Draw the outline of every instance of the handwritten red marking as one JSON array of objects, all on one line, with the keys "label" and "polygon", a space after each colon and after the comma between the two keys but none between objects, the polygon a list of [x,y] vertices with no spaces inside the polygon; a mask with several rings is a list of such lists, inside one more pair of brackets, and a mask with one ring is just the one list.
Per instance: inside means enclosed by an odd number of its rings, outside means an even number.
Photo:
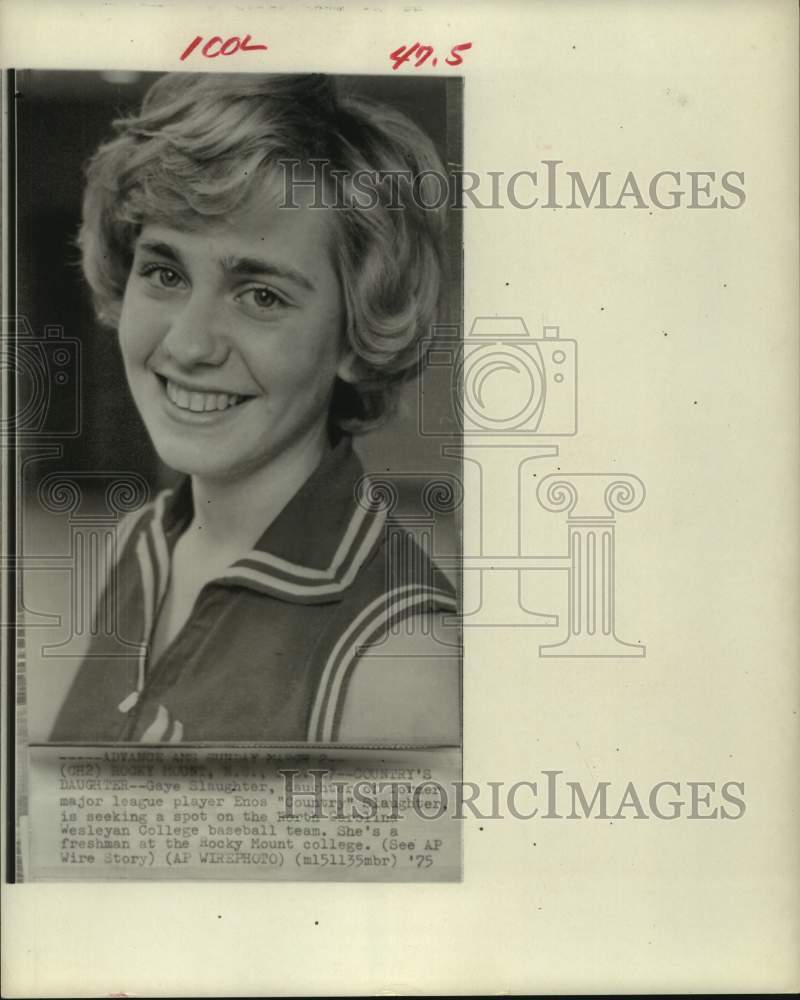
[{"label": "handwritten red marking", "polygon": [[205,44],[202,49],[202,54],[208,58],[216,58],[220,53],[219,51],[215,52],[211,52],[211,47],[215,44],[219,43],[221,46],[223,39],[219,36],[212,36]]},{"label": "handwritten red marking", "polygon": [[202,36],[196,36],[189,44],[180,57],[180,60],[183,61],[190,55],[202,40]]},{"label": "handwritten red marking", "polygon": [[419,46],[418,53],[418,58],[415,64],[415,67],[419,67],[433,54],[433,47],[429,45]]},{"label": "handwritten red marking", "polygon": [[[389,58],[392,64],[392,70],[396,71],[415,55],[415,60],[413,64],[414,68],[420,68],[431,56],[431,66],[435,67],[438,63],[438,57],[434,56],[434,50],[433,46],[416,41],[411,45],[401,45],[389,54]],[[472,48],[472,42],[467,42],[452,46],[449,56],[443,60],[448,66],[458,66],[464,62],[461,53]]]},{"label": "handwritten red marking", "polygon": [[241,45],[241,50],[244,51],[267,50],[268,46],[264,44],[251,43],[251,38],[250,34],[246,34],[242,40]]},{"label": "handwritten red marking", "polygon": [[472,48],[472,42],[468,42],[457,45],[454,45],[451,50],[451,58],[444,59],[446,63],[452,66],[459,65],[464,61],[459,53]]},{"label": "handwritten red marking", "polygon": [[419,46],[419,42],[415,42],[412,46],[400,46],[388,55],[393,62],[392,70],[397,70],[404,62],[408,60],[413,53]]},{"label": "handwritten red marking", "polygon": [[[200,52],[204,58],[216,58],[220,56],[230,56],[240,51],[250,52],[255,51],[267,51],[268,45],[261,43],[253,43],[251,34],[246,34],[243,38],[232,36],[225,40],[220,36],[213,36],[205,41]],[[197,48],[203,40],[203,36],[196,36],[189,44],[180,56],[180,61],[186,60]]]}]

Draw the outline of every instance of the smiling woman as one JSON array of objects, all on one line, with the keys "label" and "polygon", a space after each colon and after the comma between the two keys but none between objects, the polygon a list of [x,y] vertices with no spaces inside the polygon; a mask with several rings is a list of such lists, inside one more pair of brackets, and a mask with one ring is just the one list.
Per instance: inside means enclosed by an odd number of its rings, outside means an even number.
[{"label": "smiling woman", "polygon": [[[89,165],[81,237],[84,270],[100,320],[117,330],[130,392],[157,453],[184,480],[126,519],[97,615],[118,608],[113,629],[100,626],[52,729],[51,740],[457,743],[460,737],[460,669],[453,586],[412,538],[398,531],[380,491],[365,476],[351,438],[382,423],[400,386],[417,373],[422,339],[430,335],[441,300],[445,210],[414,198],[412,184],[398,205],[396,185],[380,186],[368,206],[348,194],[355,173],[444,172],[432,142],[410,119],[391,107],[339,96],[330,78],[176,74],[163,77],[149,90],[139,115],[116,122],[117,137],[100,148]],[[286,164],[301,168],[308,184],[286,198]],[[121,656],[119,640],[137,649]]]}]

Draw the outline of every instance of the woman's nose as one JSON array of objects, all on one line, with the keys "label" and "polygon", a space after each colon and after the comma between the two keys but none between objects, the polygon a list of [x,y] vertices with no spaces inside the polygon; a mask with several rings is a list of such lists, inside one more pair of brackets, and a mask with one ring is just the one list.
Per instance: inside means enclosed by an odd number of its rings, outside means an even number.
[{"label": "woman's nose", "polygon": [[223,363],[228,353],[228,344],[221,325],[222,319],[214,303],[199,296],[192,296],[172,318],[162,346],[166,353],[182,366],[187,367],[204,364],[218,365]]}]

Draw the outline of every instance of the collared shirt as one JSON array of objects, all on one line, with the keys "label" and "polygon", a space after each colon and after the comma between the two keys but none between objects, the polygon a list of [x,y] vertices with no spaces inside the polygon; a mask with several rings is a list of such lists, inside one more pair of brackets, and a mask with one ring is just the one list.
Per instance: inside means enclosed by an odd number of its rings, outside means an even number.
[{"label": "collared shirt", "polygon": [[328,454],[251,550],[202,588],[188,620],[155,664],[148,661],[148,648],[167,589],[173,549],[193,517],[190,479],[130,516],[119,544],[119,554],[98,604],[93,641],[57,718],[50,739],[58,741],[211,741],[336,742],[350,677],[360,656],[410,616],[427,611],[456,611],[454,589],[408,534],[397,527],[364,477],[361,464],[346,436]]}]

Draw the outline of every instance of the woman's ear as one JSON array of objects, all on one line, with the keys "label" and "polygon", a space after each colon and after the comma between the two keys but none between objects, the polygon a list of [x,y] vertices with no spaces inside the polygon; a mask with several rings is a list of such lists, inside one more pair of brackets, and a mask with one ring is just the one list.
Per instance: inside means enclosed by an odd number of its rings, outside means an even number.
[{"label": "woman's ear", "polygon": [[338,365],[336,373],[338,378],[346,383],[351,384],[357,381],[356,364],[356,355],[350,350],[346,350],[343,355]]}]

